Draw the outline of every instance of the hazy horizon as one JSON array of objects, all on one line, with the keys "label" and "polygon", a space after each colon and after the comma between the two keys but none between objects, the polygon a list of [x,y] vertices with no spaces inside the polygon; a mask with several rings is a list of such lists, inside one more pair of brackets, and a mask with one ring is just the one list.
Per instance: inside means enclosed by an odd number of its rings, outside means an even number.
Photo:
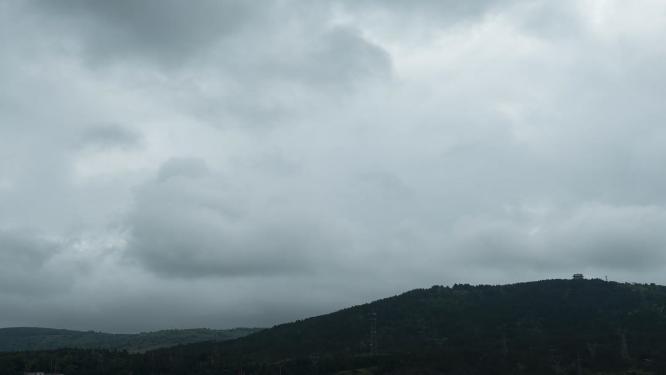
[{"label": "hazy horizon", "polygon": [[666,3],[654,0],[474,1],[282,0],[255,2],[235,0],[165,0],[69,1],[7,0],[0,2],[0,254],[0,327],[32,326],[113,332],[136,332],[175,328],[266,327],[437,284],[497,284],[572,276],[573,272],[611,280],[666,283],[666,105],[666,45]]}]

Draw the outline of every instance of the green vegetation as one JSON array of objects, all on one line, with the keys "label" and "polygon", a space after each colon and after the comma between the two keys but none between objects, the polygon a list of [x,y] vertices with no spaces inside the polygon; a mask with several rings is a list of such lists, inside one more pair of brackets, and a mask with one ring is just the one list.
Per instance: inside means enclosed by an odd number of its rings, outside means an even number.
[{"label": "green vegetation", "polygon": [[140,352],[178,345],[208,341],[222,341],[239,338],[259,331],[259,329],[251,328],[239,328],[227,330],[195,329],[167,330],[134,334],[113,334],[89,331],[79,331],[43,328],[23,327],[0,329],[0,351],[5,351],[48,350],[65,348],[104,349],[125,350],[131,352]]},{"label": "green vegetation", "polygon": [[[246,374],[556,374],[616,375],[625,374],[666,374],[666,287],[641,284],[624,284],[599,280],[548,280],[544,281],[498,286],[480,286],[460,285],[422,289],[322,316],[277,326],[236,340],[185,345],[137,354],[114,351],[84,350],[63,350],[48,352],[5,353],[0,355],[0,374],[17,374],[25,370],[41,368],[59,370],[67,375],[92,374],[237,374],[241,371]],[[376,330],[377,352],[370,355],[370,329],[372,312],[377,316]]]}]

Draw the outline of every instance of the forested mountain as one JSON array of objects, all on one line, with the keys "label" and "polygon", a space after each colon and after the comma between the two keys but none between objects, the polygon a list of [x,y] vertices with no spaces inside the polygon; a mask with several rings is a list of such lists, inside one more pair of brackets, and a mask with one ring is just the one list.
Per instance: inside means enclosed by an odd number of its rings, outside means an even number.
[{"label": "forested mountain", "polygon": [[259,329],[251,328],[240,328],[225,330],[197,329],[183,329],[167,330],[134,334],[112,334],[99,332],[27,327],[16,327],[14,328],[0,328],[0,351],[48,350],[66,348],[105,349],[125,350],[131,352],[142,352],[159,348],[206,341],[223,341],[238,338],[259,331]]},{"label": "forested mountain", "polygon": [[1,354],[0,374],[11,374],[48,365],[67,374],[236,374],[242,371],[246,374],[595,374],[666,374],[666,286],[607,282],[600,280],[549,280],[535,282],[495,286],[460,285],[414,290],[401,295],[346,309],[330,314],[281,325],[232,341],[186,345],[134,355],[107,351],[66,351]]}]

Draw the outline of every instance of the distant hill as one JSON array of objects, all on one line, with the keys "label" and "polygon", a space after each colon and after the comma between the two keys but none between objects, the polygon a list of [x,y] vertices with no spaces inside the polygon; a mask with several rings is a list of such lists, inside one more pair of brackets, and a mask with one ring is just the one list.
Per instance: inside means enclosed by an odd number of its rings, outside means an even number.
[{"label": "distant hill", "polygon": [[166,330],[133,334],[112,334],[99,332],[27,327],[18,327],[14,328],[0,328],[0,351],[9,351],[48,350],[66,348],[101,349],[126,350],[130,352],[139,352],[178,345],[209,341],[223,341],[242,337],[260,330],[255,328],[239,328],[226,330],[194,329]]},{"label": "distant hill", "polygon": [[14,374],[20,371],[56,363],[55,368],[68,375],[85,374],[296,374],[550,374],[592,375],[666,374],[666,286],[609,282],[598,280],[547,280],[509,285],[459,285],[421,289],[321,316],[276,326],[239,339],[223,342],[189,344],[137,354],[80,350],[0,354],[0,374]]}]

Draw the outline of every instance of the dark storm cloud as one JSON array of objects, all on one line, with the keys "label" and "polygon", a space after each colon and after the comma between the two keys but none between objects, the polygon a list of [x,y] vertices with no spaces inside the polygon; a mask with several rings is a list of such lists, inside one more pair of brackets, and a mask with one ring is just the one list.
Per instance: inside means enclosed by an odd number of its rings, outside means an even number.
[{"label": "dark storm cloud", "polygon": [[52,3],[32,2],[27,10],[36,9],[37,21],[51,29],[57,43],[67,46],[63,51],[72,51],[77,57],[94,63],[94,67],[115,68],[107,71],[137,72],[136,66],[145,66],[151,73],[128,79],[147,80],[157,88],[157,95],[169,95],[172,104],[214,125],[226,127],[238,125],[249,128],[273,126],[282,121],[291,121],[302,109],[314,104],[313,99],[331,95],[334,101],[344,97],[345,92],[390,79],[392,71],[390,56],[384,49],[369,40],[353,25],[331,23],[333,4],[312,2],[295,4],[290,2],[270,1],[260,3],[206,0],[192,3],[173,1],[124,1],[116,2],[94,1],[56,2]]},{"label": "dark storm cloud", "polygon": [[[329,27],[321,24],[321,30],[308,30],[313,22],[325,22],[329,7],[322,4],[300,4],[298,11],[287,4],[273,1],[254,3],[232,0],[217,1],[207,0],[188,3],[175,0],[161,1],[128,1],[77,1],[68,2],[35,2],[30,4],[41,12],[47,21],[54,22],[74,39],[82,41],[88,58],[99,63],[132,61],[136,58],[145,58],[158,65],[187,69],[188,65],[180,65],[189,59],[214,59],[215,64],[247,79],[252,77],[289,82],[321,83],[329,85],[349,83],[365,75],[385,75],[390,64],[388,55],[379,47],[363,39],[359,32],[348,27]],[[201,67],[206,62],[193,62],[194,66]]]},{"label": "dark storm cloud", "polygon": [[175,0],[153,0],[137,1],[127,0],[113,1],[95,0],[91,1],[77,0],[73,1],[32,2],[31,5],[41,9],[47,16],[54,15],[61,19],[61,26],[82,37],[90,59],[98,63],[139,56],[169,66],[176,66],[215,44],[220,38],[234,33],[238,28],[243,26],[254,10],[260,10],[259,6],[252,9],[247,2],[231,0],[216,1],[212,0],[198,1],[194,3]]},{"label": "dark storm cloud", "polygon": [[192,92],[200,94],[187,99],[189,105],[202,117],[219,126],[227,126],[238,122],[249,128],[273,126],[282,122],[293,122],[303,109],[316,104],[321,100],[343,100],[347,93],[361,90],[368,85],[378,84],[391,79],[392,66],[390,57],[384,49],[366,39],[359,30],[346,26],[325,26],[318,28],[308,23],[302,24],[292,14],[284,21],[289,27],[274,21],[265,26],[270,32],[250,31],[243,38],[221,45],[215,58],[219,65],[210,68],[212,74],[228,85],[223,86],[207,83],[203,91],[198,83]]}]

